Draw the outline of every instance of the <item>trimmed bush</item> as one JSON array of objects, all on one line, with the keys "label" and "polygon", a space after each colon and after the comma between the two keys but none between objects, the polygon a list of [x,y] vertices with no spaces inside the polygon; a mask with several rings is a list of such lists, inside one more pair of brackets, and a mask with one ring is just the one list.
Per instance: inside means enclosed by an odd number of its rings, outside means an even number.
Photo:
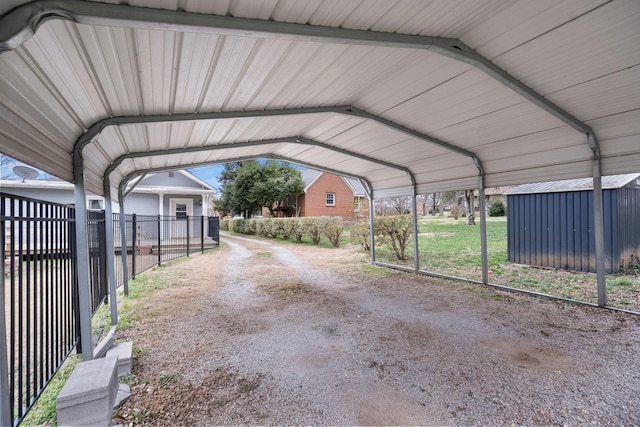
[{"label": "trimmed bush", "polygon": [[298,218],[283,218],[283,224],[282,229],[280,233],[283,239],[288,240],[292,236],[294,232],[294,228],[296,227],[297,219]]},{"label": "trimmed bush", "polygon": [[371,243],[370,226],[367,222],[362,222],[353,225],[350,230],[350,241],[353,243],[360,244],[365,251],[369,251],[371,248]]},{"label": "trimmed bush", "polygon": [[344,226],[342,222],[336,218],[329,218],[322,222],[322,227],[324,231],[324,234],[329,240],[334,247],[340,247],[340,236],[344,230]]},{"label": "trimmed bush", "polygon": [[302,239],[304,235],[304,231],[303,226],[301,219],[297,218],[296,218],[291,221],[293,225],[292,230],[292,235],[294,238],[296,243],[302,243]]},{"label": "trimmed bush", "polygon": [[411,215],[395,215],[393,216],[384,216],[375,218],[375,225],[376,235],[379,235],[388,240],[391,245],[395,255],[400,260],[407,260],[405,253],[409,239],[413,232],[413,221]]},{"label": "trimmed bush", "polygon": [[251,235],[255,235],[257,231],[257,225],[258,221],[255,219],[248,219],[250,220],[245,220],[245,223],[244,234]]},{"label": "trimmed bush", "polygon": [[322,234],[322,226],[320,218],[303,218],[302,225],[304,231],[302,232],[306,235],[309,236],[315,246],[320,242]]},{"label": "trimmed bush", "polygon": [[244,233],[245,224],[245,220],[243,219],[233,219],[231,225],[231,230],[229,231],[236,233]]},{"label": "trimmed bush", "polygon": [[266,218],[268,219],[263,219],[259,221],[257,228],[258,235],[262,236],[263,237],[269,237],[271,233],[272,223],[272,219],[270,218]]},{"label": "trimmed bush", "polygon": [[272,221],[272,226],[269,235],[269,237],[275,239],[279,236],[283,235],[284,227],[285,229],[284,222],[284,218],[273,218]]}]

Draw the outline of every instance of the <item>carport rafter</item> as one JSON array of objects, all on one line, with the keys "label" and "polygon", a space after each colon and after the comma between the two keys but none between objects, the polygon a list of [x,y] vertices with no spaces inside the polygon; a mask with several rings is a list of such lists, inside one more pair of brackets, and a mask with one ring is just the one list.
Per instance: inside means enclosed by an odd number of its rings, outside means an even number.
[{"label": "carport rafter", "polygon": [[286,116],[316,114],[342,114],[376,122],[386,127],[461,155],[471,158],[478,169],[480,175],[484,175],[484,168],[481,161],[475,153],[452,144],[430,136],[417,130],[406,127],[351,105],[341,106],[309,107],[285,109],[234,111],[227,111],[171,114],[163,114],[140,116],[123,116],[106,118],[96,122],[83,134],[77,140],[74,145],[74,158],[82,158],[82,149],[89,144],[109,126],[119,126],[141,124],[168,123],[186,121],[198,121]]},{"label": "carport rafter", "polygon": [[[201,162],[190,164],[189,166],[194,168],[218,164],[238,162],[259,159],[263,159],[285,161],[294,164],[330,173],[360,180],[366,182],[366,187],[371,188],[371,184],[367,178],[363,176],[353,174],[346,171],[318,166],[310,163],[271,153],[252,156],[247,156],[231,158],[225,158],[225,160]],[[166,171],[173,171],[181,169],[185,165],[171,165],[162,167],[142,169],[131,172],[123,177],[119,185],[118,192],[124,193],[129,182],[136,177],[144,174],[161,172]]]},{"label": "carport rafter", "polygon": [[[123,161],[129,159],[178,154],[208,152],[229,149],[278,144],[287,143],[319,147],[327,150],[350,156],[374,163],[383,166],[395,169],[406,173],[411,181],[411,186],[416,187],[416,181],[414,175],[408,168],[385,161],[367,156],[317,141],[307,138],[299,136],[295,136],[287,138],[280,138],[268,140],[260,140],[231,143],[206,145],[202,146],[139,152],[133,152],[122,155],[115,159],[109,167],[105,170],[103,180],[108,181],[111,173],[117,169]],[[316,165],[312,166],[317,169]]]}]

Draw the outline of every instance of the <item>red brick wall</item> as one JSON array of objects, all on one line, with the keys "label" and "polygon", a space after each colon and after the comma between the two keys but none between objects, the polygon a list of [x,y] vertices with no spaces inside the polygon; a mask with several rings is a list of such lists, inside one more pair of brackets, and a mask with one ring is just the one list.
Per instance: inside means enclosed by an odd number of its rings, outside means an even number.
[{"label": "red brick wall", "polygon": [[[300,197],[300,203],[301,209],[300,216],[306,217],[327,216],[341,216],[344,218],[350,218],[354,217],[354,197],[353,192],[341,177],[327,173],[322,173],[311,186],[308,190],[306,194]],[[326,193],[335,193],[335,206],[326,206]]]}]

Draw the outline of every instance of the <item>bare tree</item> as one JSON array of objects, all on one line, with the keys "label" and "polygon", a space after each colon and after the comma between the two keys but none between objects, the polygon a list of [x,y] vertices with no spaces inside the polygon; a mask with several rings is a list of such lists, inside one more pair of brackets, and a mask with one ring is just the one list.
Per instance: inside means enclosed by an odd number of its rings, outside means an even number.
[{"label": "bare tree", "polygon": [[389,198],[390,205],[393,207],[398,214],[405,214],[410,212],[411,198],[410,196],[401,196],[397,197]]},{"label": "bare tree", "polygon": [[425,216],[428,212],[428,203],[430,196],[431,195],[425,194],[421,195],[417,195],[417,202],[421,204],[421,210]]},{"label": "bare tree", "polygon": [[0,154],[0,178],[4,180],[17,178],[13,171],[13,166],[15,166],[15,160],[10,157],[4,154]]},{"label": "bare tree", "polygon": [[465,205],[466,211],[466,225],[475,225],[475,217],[474,198],[475,190],[464,190]]}]

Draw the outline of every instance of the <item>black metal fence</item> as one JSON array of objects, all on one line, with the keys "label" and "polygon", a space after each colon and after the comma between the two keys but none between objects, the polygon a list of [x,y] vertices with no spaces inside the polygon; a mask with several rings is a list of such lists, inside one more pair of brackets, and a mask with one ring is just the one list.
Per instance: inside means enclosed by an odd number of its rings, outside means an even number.
[{"label": "black metal fence", "polygon": [[75,264],[75,210],[70,207],[0,193],[0,217],[3,279],[4,307],[7,328],[6,347],[9,375],[9,394],[11,410],[16,423],[21,419],[79,341],[79,320],[77,306],[77,280]]},{"label": "black metal fence", "polygon": [[122,256],[127,256],[127,263],[128,277],[134,278],[139,274],[155,266],[167,261],[216,247],[219,241],[219,218],[200,216],[185,217],[165,216],[125,215],[126,243],[123,248],[120,225],[120,214],[115,213],[113,217],[116,260],[116,283],[119,288],[124,282],[122,271]]},{"label": "black metal fence", "polygon": [[[2,249],[2,274],[4,285],[0,290],[0,304],[4,304],[6,339],[0,335],[0,351],[6,352],[9,400],[15,426],[19,423],[65,360],[75,347],[80,351],[80,337],[75,235],[75,211],[73,207],[0,193],[0,245]],[[129,278],[165,261],[217,246],[219,239],[219,222],[217,217],[174,217],[127,215],[125,219],[126,243],[123,248],[120,230],[119,214],[114,214],[113,230],[107,230],[104,211],[89,211],[87,215],[91,309],[93,314],[106,299],[108,293],[106,232],[114,233],[116,280],[118,286],[123,285],[122,256],[128,257]]]}]

